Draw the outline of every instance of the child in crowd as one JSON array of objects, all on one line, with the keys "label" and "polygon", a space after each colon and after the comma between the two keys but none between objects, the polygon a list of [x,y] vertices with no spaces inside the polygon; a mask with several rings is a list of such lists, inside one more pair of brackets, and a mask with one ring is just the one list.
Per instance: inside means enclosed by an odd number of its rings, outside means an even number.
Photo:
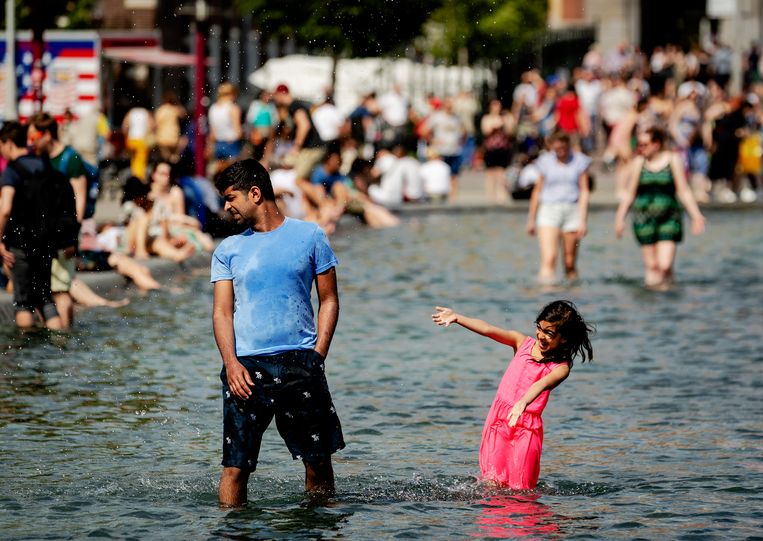
[{"label": "child in crowd", "polygon": [[512,347],[516,352],[503,377],[484,425],[479,460],[483,478],[503,484],[513,489],[531,489],[536,486],[539,474],[543,435],[542,412],[547,403],[550,391],[568,377],[575,356],[579,354],[584,362],[593,358],[589,335],[594,331],[582,318],[573,303],[559,299],[545,306],[536,319],[536,339],[517,331],[498,328],[481,320],[458,314],[449,308],[437,307],[432,319],[438,325],[447,327],[454,322],[467,329]]}]

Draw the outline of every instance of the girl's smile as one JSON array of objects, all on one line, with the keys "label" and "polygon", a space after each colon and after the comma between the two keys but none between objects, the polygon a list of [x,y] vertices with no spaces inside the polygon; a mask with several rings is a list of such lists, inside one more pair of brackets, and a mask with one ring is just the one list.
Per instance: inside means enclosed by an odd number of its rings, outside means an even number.
[{"label": "girl's smile", "polygon": [[557,331],[556,326],[545,321],[540,321],[536,326],[536,336],[538,348],[542,355],[555,349],[565,341]]}]

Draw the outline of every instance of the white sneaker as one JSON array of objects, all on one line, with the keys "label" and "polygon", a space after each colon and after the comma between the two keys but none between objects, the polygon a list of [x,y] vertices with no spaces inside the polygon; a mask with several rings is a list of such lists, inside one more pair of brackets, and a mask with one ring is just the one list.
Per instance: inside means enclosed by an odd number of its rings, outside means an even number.
[{"label": "white sneaker", "polygon": [[739,198],[742,202],[748,203],[756,201],[757,197],[756,192],[749,188],[745,187],[740,191]]},{"label": "white sneaker", "polygon": [[727,188],[723,188],[717,192],[717,200],[724,203],[732,203],[737,201],[737,197],[735,193],[731,189]]}]

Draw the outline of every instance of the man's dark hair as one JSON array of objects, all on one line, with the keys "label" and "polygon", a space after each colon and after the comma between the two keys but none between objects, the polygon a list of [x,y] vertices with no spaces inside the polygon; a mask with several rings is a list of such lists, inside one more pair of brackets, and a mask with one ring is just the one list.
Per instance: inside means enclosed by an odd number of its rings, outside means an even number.
[{"label": "man's dark hair", "polygon": [[48,132],[54,140],[59,141],[58,130],[58,124],[55,118],[45,112],[41,112],[33,115],[29,120],[29,124],[33,126],[38,131],[42,133]]},{"label": "man's dark hair", "polygon": [[248,193],[253,186],[257,186],[265,200],[272,201],[276,200],[270,178],[266,169],[262,166],[260,162],[254,159],[246,159],[235,162],[218,174],[214,181],[216,189],[222,194],[230,187],[237,191]]},{"label": "man's dark hair", "polygon": [[15,121],[6,121],[0,130],[0,141],[4,142],[11,141],[19,148],[27,148],[27,126]]}]

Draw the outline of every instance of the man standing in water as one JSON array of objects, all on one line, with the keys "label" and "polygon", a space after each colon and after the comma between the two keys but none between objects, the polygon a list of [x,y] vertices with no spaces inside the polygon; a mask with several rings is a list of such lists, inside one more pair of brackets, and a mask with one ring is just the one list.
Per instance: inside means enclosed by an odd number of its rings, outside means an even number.
[{"label": "man standing in water", "polygon": [[[255,159],[235,162],[217,177],[215,184],[225,201],[225,208],[239,224],[248,227],[243,233],[226,238],[213,253],[210,281],[214,284],[213,324],[215,339],[223,361],[222,371],[224,423],[223,468],[219,489],[220,503],[225,506],[239,506],[246,503],[248,477],[256,467],[262,436],[274,416],[280,433],[293,457],[304,462],[306,474],[305,487],[308,492],[331,493],[335,486],[330,455],[344,447],[342,431],[329,391],[324,372],[324,364],[338,319],[339,308],[335,267],[337,261],[325,235],[316,225],[285,217],[279,212],[268,172]],[[311,299],[312,286],[315,281],[319,303],[316,329]]]}]

